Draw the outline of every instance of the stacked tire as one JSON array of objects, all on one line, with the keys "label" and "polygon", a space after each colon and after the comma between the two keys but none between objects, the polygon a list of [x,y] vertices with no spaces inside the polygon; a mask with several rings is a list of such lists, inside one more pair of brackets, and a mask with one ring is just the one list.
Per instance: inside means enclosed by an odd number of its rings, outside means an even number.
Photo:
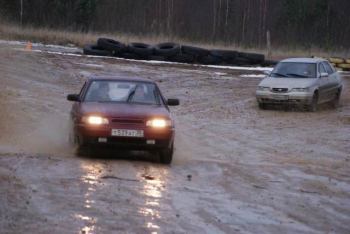
[{"label": "stacked tire", "polygon": [[131,43],[127,45],[121,42],[107,38],[99,38],[96,45],[88,45],[84,47],[83,52],[88,55],[103,56],[113,56],[127,59],[164,61],[193,64],[193,63],[209,65],[235,65],[239,66],[262,65],[271,65],[271,63],[266,63],[265,57],[263,54],[245,53],[232,50],[210,50],[198,47],[186,45],[182,45],[171,42],[160,43],[156,45],[152,45],[136,42]]},{"label": "stacked tire", "polygon": [[339,70],[348,71],[350,71],[350,59],[339,58],[337,57],[333,57],[328,59],[331,64]]},{"label": "stacked tire", "polygon": [[211,50],[209,56],[216,59],[220,60],[223,64],[230,65],[235,64],[237,60],[239,52],[231,50]]},{"label": "stacked tire", "polygon": [[263,64],[265,60],[265,56],[262,54],[252,53],[248,53],[240,52],[238,53],[238,57],[237,59],[240,63],[236,65],[250,65]]},{"label": "stacked tire", "polygon": [[105,50],[110,52],[111,54],[115,56],[119,55],[125,51],[126,47],[126,45],[118,41],[112,40],[114,39],[103,38],[99,38],[97,42],[97,45],[101,48]]},{"label": "stacked tire", "polygon": [[97,45],[89,45],[91,44],[84,46],[83,51],[83,52],[85,55],[102,56],[110,56],[113,54],[110,51],[106,50],[103,48]]}]

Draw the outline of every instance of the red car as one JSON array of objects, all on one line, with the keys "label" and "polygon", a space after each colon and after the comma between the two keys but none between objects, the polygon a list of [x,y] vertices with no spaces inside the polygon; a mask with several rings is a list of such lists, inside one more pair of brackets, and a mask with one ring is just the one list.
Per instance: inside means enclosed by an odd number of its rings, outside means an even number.
[{"label": "red car", "polygon": [[70,139],[78,145],[78,152],[84,151],[92,146],[99,146],[104,147],[110,146],[135,150],[147,150],[154,151],[159,153],[161,163],[170,164],[173,156],[175,127],[168,106],[174,106],[179,105],[179,99],[165,99],[161,93],[156,83],[148,79],[134,78],[98,77],[93,77],[88,80],[81,89],[80,94],[71,94],[67,96],[67,100],[76,102],[72,105],[71,116],[73,125]]}]

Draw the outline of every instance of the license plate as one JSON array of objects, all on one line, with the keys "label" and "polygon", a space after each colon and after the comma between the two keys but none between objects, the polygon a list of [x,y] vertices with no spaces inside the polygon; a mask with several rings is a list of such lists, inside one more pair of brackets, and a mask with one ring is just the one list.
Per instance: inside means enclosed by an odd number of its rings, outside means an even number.
[{"label": "license plate", "polygon": [[135,130],[119,129],[112,129],[112,131],[111,135],[114,136],[131,137],[144,137],[144,131],[142,130]]},{"label": "license plate", "polygon": [[287,100],[290,98],[286,95],[273,95],[272,98],[276,100]]}]

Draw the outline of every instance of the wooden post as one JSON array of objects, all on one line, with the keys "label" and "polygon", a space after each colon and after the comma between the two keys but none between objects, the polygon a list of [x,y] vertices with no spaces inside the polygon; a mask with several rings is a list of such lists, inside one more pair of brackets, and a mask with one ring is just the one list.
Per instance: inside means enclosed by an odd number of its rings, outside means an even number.
[{"label": "wooden post", "polygon": [[267,58],[270,59],[271,59],[272,54],[271,51],[271,43],[270,32],[268,29],[266,33],[267,43]]}]

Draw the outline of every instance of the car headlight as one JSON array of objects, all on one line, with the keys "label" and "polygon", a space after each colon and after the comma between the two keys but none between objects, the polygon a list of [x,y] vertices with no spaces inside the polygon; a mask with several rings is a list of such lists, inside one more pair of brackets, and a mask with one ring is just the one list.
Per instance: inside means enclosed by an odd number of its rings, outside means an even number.
[{"label": "car headlight", "polygon": [[309,90],[309,88],[293,88],[292,91],[297,92],[308,92]]},{"label": "car headlight", "polygon": [[154,128],[163,128],[172,126],[172,121],[170,120],[158,118],[154,119],[152,119],[147,121],[146,124],[146,126]]},{"label": "car headlight", "polygon": [[82,122],[92,125],[102,125],[109,124],[109,122],[107,118],[104,118],[100,116],[86,116],[82,118]]},{"label": "car headlight", "polygon": [[259,86],[258,86],[257,90],[262,91],[268,91],[271,89],[269,87]]}]

